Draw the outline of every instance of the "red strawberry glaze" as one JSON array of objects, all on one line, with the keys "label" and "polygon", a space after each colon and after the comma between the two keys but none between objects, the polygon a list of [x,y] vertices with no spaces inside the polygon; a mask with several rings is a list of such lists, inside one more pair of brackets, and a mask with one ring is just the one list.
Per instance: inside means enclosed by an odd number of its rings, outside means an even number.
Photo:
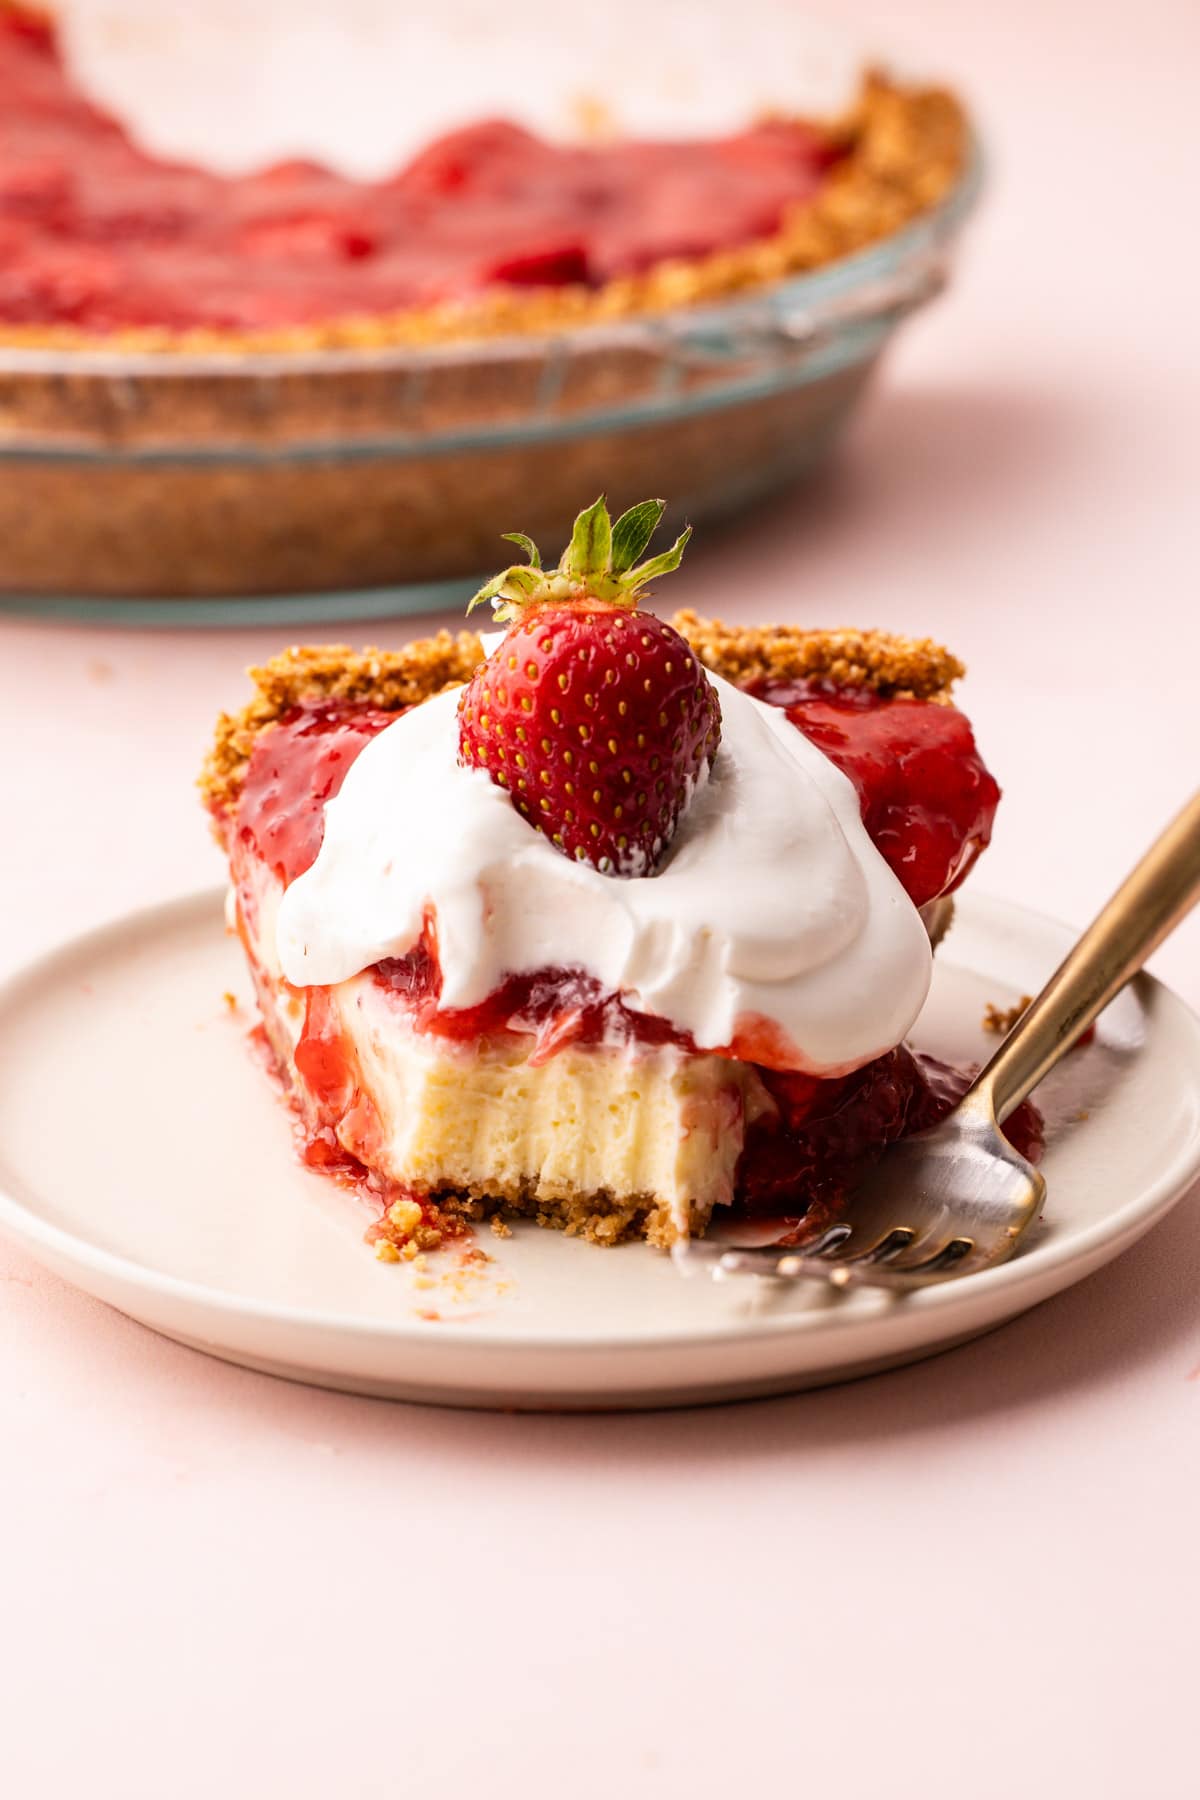
[{"label": "red strawberry glaze", "polygon": [[870,689],[837,689],[816,683],[769,680],[750,686],[754,696],[784,709],[794,724],[856,784],[868,833],[918,907],[958,886],[990,839],[1000,789],[978,754],[969,720],[954,706],[913,699],[884,699]]},{"label": "red strawberry glaze", "polygon": [[586,147],[549,143],[503,120],[474,123],[431,144],[388,180],[358,183],[299,159],[235,180],[153,158],[75,88],[61,59],[52,22],[0,5],[0,322],[73,326],[98,333],[143,326],[251,331],[386,313],[481,293],[493,285],[596,286],[671,258],[701,256],[770,236],[792,206],[812,198],[839,152],[812,129],[794,122],[765,122],[731,138],[680,142],[619,141]]},{"label": "red strawberry glaze", "polygon": [[511,976],[477,1006],[460,1009],[440,1009],[441,973],[428,924],[418,948],[403,958],[386,959],[375,966],[375,979],[398,998],[412,1014],[416,1029],[454,1041],[472,1041],[506,1032],[535,1035],[535,1047],[530,1060],[536,1064],[572,1044],[588,1046],[629,1042],[654,1045],[672,1042],[692,1051],[696,1048],[690,1036],[677,1032],[668,1020],[634,1012],[582,970],[549,968],[533,974]]},{"label": "red strawberry glaze", "polygon": [[[834,1211],[845,1197],[856,1173],[874,1161],[889,1142],[934,1124],[944,1117],[969,1086],[973,1071],[957,1068],[901,1045],[848,1076],[833,1080],[761,1070],[762,1077],[779,1108],[779,1119],[764,1121],[752,1129],[737,1173],[738,1202],[750,1213],[789,1218],[789,1203],[799,1192],[804,1199],[793,1215],[799,1220],[813,1203]],[[1042,1115],[1027,1101],[1012,1114],[1003,1129],[1010,1142],[1031,1161],[1039,1160],[1044,1144]]]},{"label": "red strawberry glaze", "polygon": [[331,704],[291,709],[273,728],[257,736],[236,811],[236,828],[240,839],[273,869],[285,887],[310,867],[320,850],[324,832],[324,805],[338,793],[353,761],[368,741],[402,714],[360,705]]}]

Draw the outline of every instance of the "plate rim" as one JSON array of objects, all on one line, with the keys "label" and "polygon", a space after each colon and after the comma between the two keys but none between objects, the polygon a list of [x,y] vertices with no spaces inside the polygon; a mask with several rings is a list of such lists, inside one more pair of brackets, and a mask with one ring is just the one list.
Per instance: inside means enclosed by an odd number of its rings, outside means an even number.
[{"label": "plate rim", "polygon": [[[1112,1247],[1113,1256],[1156,1223],[1200,1178],[1200,1132],[1198,1128],[1165,1170],[1137,1196],[1091,1224],[1040,1245],[1006,1263],[963,1279],[900,1295],[881,1294],[882,1303],[873,1313],[837,1308],[747,1317],[707,1329],[585,1337],[538,1331],[516,1334],[465,1321],[456,1323],[454,1342],[464,1350],[536,1356],[556,1351],[576,1357],[669,1351],[684,1354],[732,1342],[814,1336],[835,1341],[844,1334],[871,1329],[877,1318],[894,1317],[897,1304],[918,1315],[950,1312],[969,1292],[981,1300],[1030,1284],[1074,1261],[1085,1263],[1096,1249]],[[233,1319],[361,1341],[429,1344],[427,1322],[401,1315],[386,1322],[342,1314],[322,1314],[273,1300],[249,1298],[154,1268],[96,1244],[40,1216],[11,1189],[0,1146],[0,1233],[19,1243],[45,1266],[40,1250],[69,1265],[78,1265],[135,1290]],[[0,979],[0,1035],[7,1011],[69,959],[127,940],[131,931],[209,911],[219,921],[225,903],[223,885],[194,889],[125,912],[61,939]],[[1075,938],[1077,929],[1040,910],[981,891],[960,897],[969,911],[989,911]],[[1163,981],[1143,971],[1129,984],[1159,1006],[1166,1005],[1193,1036],[1197,1065],[1200,1069],[1200,1014]]]}]

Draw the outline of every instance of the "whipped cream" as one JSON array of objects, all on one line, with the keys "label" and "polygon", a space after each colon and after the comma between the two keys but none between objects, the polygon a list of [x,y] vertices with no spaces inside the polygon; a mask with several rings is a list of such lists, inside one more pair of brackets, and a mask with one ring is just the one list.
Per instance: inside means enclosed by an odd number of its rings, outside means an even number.
[{"label": "whipped cream", "polygon": [[796,1050],[787,1065],[828,1072],[854,1067],[898,1043],[915,1020],[929,986],[932,953],[921,917],[865,832],[854,786],[782,713],[714,677],[722,706],[722,742],[708,779],[694,793],[663,864],[649,877],[618,879],[567,858],[527,822],[483,771],[457,765],[457,690],[434,698],[401,717],[364,747],[326,811],[324,842],[314,865],[285,892],[277,915],[277,949],[283,973],[296,986],[335,984],[415,947],[427,908],[435,915],[444,1009],[477,1005],[509,975],[556,967],[582,968],[636,1011],[665,1017],[703,1048],[727,1047],[749,1015],[769,1020]]}]

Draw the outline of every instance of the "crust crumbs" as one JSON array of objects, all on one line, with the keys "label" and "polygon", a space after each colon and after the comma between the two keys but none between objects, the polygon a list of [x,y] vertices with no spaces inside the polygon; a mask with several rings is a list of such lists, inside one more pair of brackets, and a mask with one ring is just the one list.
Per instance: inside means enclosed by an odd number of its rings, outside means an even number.
[{"label": "crust crumbs", "polygon": [[1032,995],[1022,995],[1020,999],[1007,1008],[998,1007],[993,1003],[987,1003],[981,1023],[984,1030],[999,1036],[1006,1036],[1014,1027],[1032,1003]]},{"label": "crust crumbs", "polygon": [[690,611],[677,613],[672,621],[708,669],[738,684],[764,679],[824,679],[847,688],[869,687],[884,695],[948,701],[953,682],[965,673],[964,665],[945,648],[928,639],[914,639],[871,630],[825,630],[788,626],[728,627],[720,620],[706,621]]},{"label": "crust crumbs", "polygon": [[323,349],[371,350],[389,346],[424,346],[513,335],[554,333],[707,303],[836,261],[890,235],[946,198],[968,160],[969,128],[963,106],[948,89],[899,86],[877,71],[869,71],[853,109],[837,122],[806,121],[833,143],[849,145],[849,154],[831,170],[813,198],[792,208],[774,235],[696,258],[663,261],[638,274],[615,279],[594,290],[583,286],[536,289],[498,286],[464,301],[370,316],[345,316],[303,325],[248,332],[139,326],[101,335],[66,325],[25,325],[0,321],[0,344],[77,349],[102,347],[139,352],[203,353],[228,351],[300,353]]},{"label": "crust crumbs", "polygon": [[[483,658],[482,644],[476,632],[441,633],[392,650],[368,647],[357,653],[346,646],[292,647],[249,674],[257,692],[238,713],[219,715],[214,743],[205,761],[199,783],[207,806],[220,814],[237,798],[255,738],[298,704],[342,700],[397,711],[466,681]],[[783,679],[826,679],[846,687],[869,687],[887,696],[948,700],[952,683],[965,672],[961,662],[937,643],[867,630],[824,630],[787,626],[731,627],[684,610],[671,620],[709,670],[739,684],[767,677]]]}]

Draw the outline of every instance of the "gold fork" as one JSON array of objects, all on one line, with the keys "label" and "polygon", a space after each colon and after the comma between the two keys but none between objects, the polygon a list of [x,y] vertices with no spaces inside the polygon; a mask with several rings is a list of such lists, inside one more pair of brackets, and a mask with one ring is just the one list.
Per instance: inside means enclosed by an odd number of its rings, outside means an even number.
[{"label": "gold fork", "polygon": [[1055,972],[953,1110],[936,1127],[893,1144],[854,1190],[838,1223],[786,1246],[737,1250],[701,1240],[677,1246],[674,1255],[684,1272],[705,1268],[715,1276],[754,1274],[790,1279],[819,1278],[838,1287],[861,1285],[909,1289],[977,1272],[1008,1260],[1045,1201],[1046,1181],[1007,1141],[999,1128],[1200,898],[1200,796],[1198,792],[1148,851]]}]

